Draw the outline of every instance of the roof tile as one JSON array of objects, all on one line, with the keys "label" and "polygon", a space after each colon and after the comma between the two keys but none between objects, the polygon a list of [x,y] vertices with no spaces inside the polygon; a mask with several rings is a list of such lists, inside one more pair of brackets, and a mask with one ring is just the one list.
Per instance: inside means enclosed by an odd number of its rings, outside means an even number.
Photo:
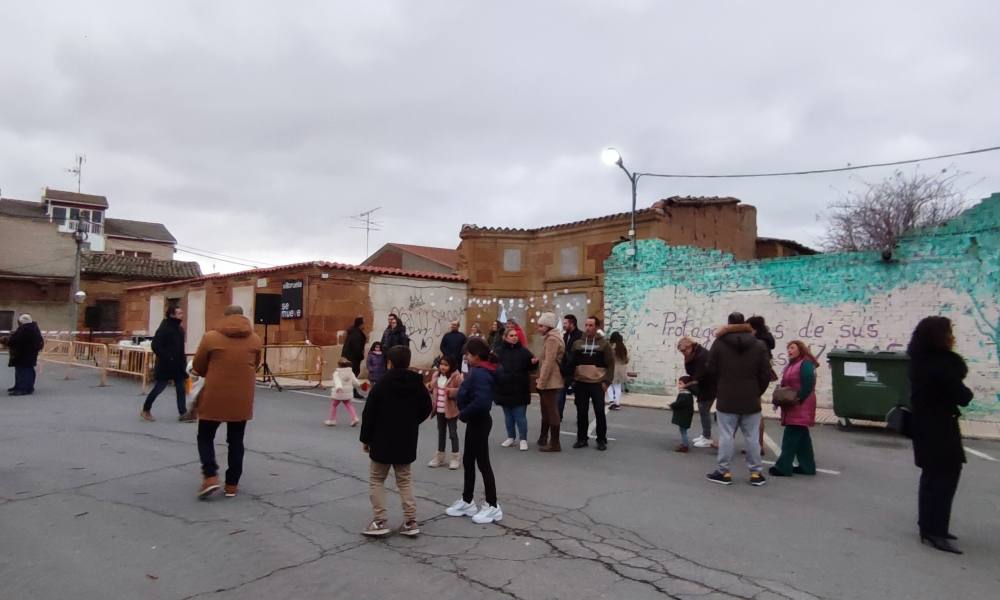
[{"label": "roof tile", "polygon": [[126,276],[147,279],[170,281],[186,279],[202,276],[198,262],[191,262],[157,259],[141,257],[131,257],[100,253],[84,253],[81,257],[81,273],[85,274]]}]

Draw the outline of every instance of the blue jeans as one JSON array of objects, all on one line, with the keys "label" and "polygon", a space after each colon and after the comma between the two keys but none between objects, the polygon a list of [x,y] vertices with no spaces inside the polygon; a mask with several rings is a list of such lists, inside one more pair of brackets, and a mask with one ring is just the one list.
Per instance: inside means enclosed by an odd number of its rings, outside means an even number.
[{"label": "blue jeans", "polygon": [[734,451],[734,437],[737,430],[742,432],[746,445],[746,459],[750,472],[761,472],[762,468],[760,443],[759,438],[759,428],[762,416],[760,412],[752,414],[742,414],[726,413],[717,411],[716,415],[719,432],[719,447],[717,459],[718,471],[722,473],[730,472],[730,464],[732,460]]},{"label": "blue jeans", "polygon": [[[187,412],[186,403],[186,379],[174,379],[173,381],[176,393],[176,402],[179,415],[183,415]],[[147,412],[151,410],[153,403],[160,393],[166,389],[170,380],[161,379],[157,379],[153,388],[147,397],[143,406],[143,410]]]},{"label": "blue jeans", "polygon": [[35,367],[15,367],[15,380],[14,389],[21,392],[33,394],[36,376]]},{"label": "blue jeans", "polygon": [[[502,406],[504,414],[507,433],[508,438],[514,439],[527,440],[527,421],[526,414],[527,406]],[[515,435],[515,426],[520,435]]]}]

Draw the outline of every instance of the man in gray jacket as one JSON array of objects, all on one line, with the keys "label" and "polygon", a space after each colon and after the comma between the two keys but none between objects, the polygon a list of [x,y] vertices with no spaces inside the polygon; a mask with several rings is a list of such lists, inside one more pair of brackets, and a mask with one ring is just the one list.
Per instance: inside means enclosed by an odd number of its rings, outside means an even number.
[{"label": "man in gray jacket", "polygon": [[762,473],[761,449],[758,434],[761,417],[761,397],[770,383],[770,365],[767,348],[763,342],[757,339],[751,326],[745,323],[744,315],[736,311],[728,316],[728,325],[719,329],[709,352],[707,372],[717,380],[717,418],[719,429],[719,446],[716,471],[705,476],[709,481],[730,486],[732,482],[730,467],[733,454],[735,433],[738,428],[745,438],[747,462],[751,473],[749,483],[755,486],[763,485],[766,481]]}]

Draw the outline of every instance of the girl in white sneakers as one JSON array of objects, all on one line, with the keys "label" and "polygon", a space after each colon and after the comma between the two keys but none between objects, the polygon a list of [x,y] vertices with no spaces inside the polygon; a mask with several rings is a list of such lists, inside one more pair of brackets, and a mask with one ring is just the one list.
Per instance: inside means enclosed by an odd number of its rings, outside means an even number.
[{"label": "girl in white sneakers", "polygon": [[[504,517],[497,500],[496,484],[489,457],[489,435],[492,425],[491,412],[496,365],[488,361],[490,349],[486,342],[479,338],[473,338],[468,341],[465,347],[466,358],[470,369],[458,392],[459,420],[466,422],[464,458],[464,485],[462,497],[445,510],[449,516],[470,516],[475,523],[483,524],[499,521]],[[474,503],[474,490],[477,465],[482,475],[485,491],[485,503],[481,508]]]}]

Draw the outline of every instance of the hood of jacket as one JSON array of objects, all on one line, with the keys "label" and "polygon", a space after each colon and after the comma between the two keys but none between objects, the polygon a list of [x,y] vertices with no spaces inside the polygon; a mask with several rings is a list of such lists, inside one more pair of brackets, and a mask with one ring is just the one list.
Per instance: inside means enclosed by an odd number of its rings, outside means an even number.
[{"label": "hood of jacket", "polygon": [[737,325],[726,325],[718,329],[716,333],[717,339],[731,347],[739,354],[743,353],[754,345],[758,341],[751,326],[747,324],[741,324]]},{"label": "hood of jacket", "polygon": [[253,332],[253,328],[248,318],[243,315],[230,315],[223,318],[222,322],[215,329],[227,337],[234,338],[240,338],[249,337]]}]

